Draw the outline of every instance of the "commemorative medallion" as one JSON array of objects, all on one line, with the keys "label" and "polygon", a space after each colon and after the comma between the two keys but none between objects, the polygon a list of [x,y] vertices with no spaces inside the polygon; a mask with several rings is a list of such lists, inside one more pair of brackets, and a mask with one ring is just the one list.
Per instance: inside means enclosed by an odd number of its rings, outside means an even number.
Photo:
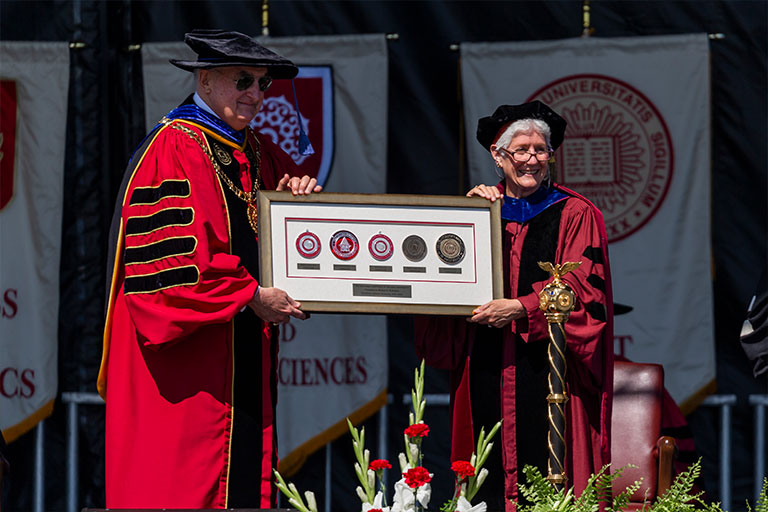
[{"label": "commemorative medallion", "polygon": [[357,237],[351,232],[344,230],[339,230],[332,237],[330,243],[331,250],[338,259],[346,261],[355,257],[359,249],[359,245]]},{"label": "commemorative medallion", "polygon": [[458,235],[451,233],[446,233],[439,237],[436,244],[436,250],[439,258],[446,264],[456,264],[462,261],[465,255],[465,246],[463,241]]},{"label": "commemorative medallion", "polygon": [[215,155],[222,165],[227,166],[232,163],[232,158],[222,147],[215,143],[213,143],[213,147]]},{"label": "commemorative medallion", "polygon": [[393,244],[390,238],[383,234],[379,233],[371,237],[368,245],[369,251],[373,258],[379,261],[386,261],[393,255],[394,249]]},{"label": "commemorative medallion", "polygon": [[406,258],[411,261],[416,262],[421,261],[426,255],[427,247],[424,239],[417,235],[410,235],[404,239],[402,246],[402,250]]},{"label": "commemorative medallion", "polygon": [[309,231],[306,231],[298,236],[296,240],[296,249],[302,257],[310,259],[315,257],[321,252],[321,244],[317,235]]}]

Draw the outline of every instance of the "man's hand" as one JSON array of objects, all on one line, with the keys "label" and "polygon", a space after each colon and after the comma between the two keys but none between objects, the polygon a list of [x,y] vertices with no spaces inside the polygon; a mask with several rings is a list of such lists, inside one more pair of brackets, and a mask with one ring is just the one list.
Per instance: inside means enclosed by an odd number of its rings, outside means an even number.
[{"label": "man's hand", "polygon": [[276,324],[279,323],[283,324],[288,323],[291,317],[302,319],[307,318],[307,314],[300,310],[301,304],[293,299],[284,291],[278,288],[270,287],[272,288],[259,287],[251,301],[248,305],[262,320]]},{"label": "man's hand", "polygon": [[285,174],[278,183],[276,189],[277,191],[290,190],[294,196],[299,195],[308,195],[314,192],[316,193],[322,191],[322,186],[317,185],[317,180],[306,175],[300,178]]},{"label": "man's hand", "polygon": [[492,326],[497,328],[506,326],[512,321],[523,317],[527,314],[521,302],[517,299],[496,299],[478,307],[473,312],[473,316],[466,321]]}]

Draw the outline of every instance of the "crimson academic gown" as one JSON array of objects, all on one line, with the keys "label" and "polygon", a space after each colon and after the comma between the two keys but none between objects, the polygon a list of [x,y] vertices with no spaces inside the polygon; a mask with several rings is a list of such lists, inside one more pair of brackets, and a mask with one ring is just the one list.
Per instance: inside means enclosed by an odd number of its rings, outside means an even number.
[{"label": "crimson academic gown", "polygon": [[[464,318],[419,317],[415,323],[416,351],[428,364],[451,370],[452,460],[469,460],[481,426],[487,431],[500,416],[504,421],[493,450],[498,458],[497,472],[503,467],[503,479],[491,474],[488,483],[496,478],[499,486],[492,484],[484,491],[489,499],[489,511],[505,507],[507,512],[516,511],[516,505],[508,500],[518,500],[517,482],[527,482],[521,471],[523,464],[537,465],[546,476],[547,444],[546,404],[548,363],[546,358],[547,322],[539,308],[538,294],[552,278],[536,264],[540,261],[558,263],[581,261],[582,265],[562,278],[576,293],[577,303],[566,325],[567,345],[567,447],[566,470],[568,481],[580,493],[588,478],[610,460],[610,423],[613,357],[612,326],[612,301],[605,229],[602,215],[591,203],[571,191],[554,185],[565,196],[525,222],[505,221],[503,231],[503,252],[506,298],[519,298],[528,315],[500,329],[468,323]],[[503,489],[504,500],[498,499]]]},{"label": "crimson academic gown", "polygon": [[275,421],[277,329],[260,320],[247,305],[258,288],[258,240],[248,221],[245,201],[239,200],[213,168],[213,160],[238,188],[250,191],[258,174],[261,189],[274,189],[282,174],[299,175],[293,161],[266,137],[249,129],[238,133],[188,101],[173,111],[150,133],[131,159],[118,200],[112,235],[114,239],[111,283],[98,388],[106,403],[106,506],[110,508],[270,508],[273,504],[272,468],[277,466]]}]

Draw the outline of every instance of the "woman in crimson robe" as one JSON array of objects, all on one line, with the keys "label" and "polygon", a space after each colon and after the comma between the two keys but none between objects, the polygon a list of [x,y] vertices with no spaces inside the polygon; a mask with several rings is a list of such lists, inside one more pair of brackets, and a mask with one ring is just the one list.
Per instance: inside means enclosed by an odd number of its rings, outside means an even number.
[{"label": "woman in crimson robe", "polygon": [[419,318],[416,322],[416,351],[431,365],[451,370],[452,460],[469,460],[481,427],[487,432],[500,419],[504,419],[493,452],[485,466],[491,473],[475,499],[487,502],[489,511],[515,511],[520,496],[517,483],[526,483],[522,470],[525,465],[537,466],[543,475],[547,475],[547,378],[549,367],[547,356],[548,333],[546,319],[540,310],[538,294],[551,280],[549,274],[538,267],[538,262],[582,262],[579,267],[561,278],[574,290],[578,301],[566,325],[567,349],[566,476],[577,493],[583,489],[589,476],[609,461],[612,376],[612,303],[605,228],[602,215],[588,200],[549,180],[549,161],[565,136],[566,121],[543,103],[536,101],[520,105],[503,105],[478,122],[477,139],[487,149],[504,176],[498,185],[477,185],[467,195],[502,201],[503,256],[505,281],[504,297],[476,307],[471,318]]}]

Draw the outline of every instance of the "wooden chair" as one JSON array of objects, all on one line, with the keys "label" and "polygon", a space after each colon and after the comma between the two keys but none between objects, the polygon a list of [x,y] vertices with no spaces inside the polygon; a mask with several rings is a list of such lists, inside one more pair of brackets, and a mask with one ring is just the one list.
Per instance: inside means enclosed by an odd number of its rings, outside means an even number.
[{"label": "wooden chair", "polygon": [[662,495],[670,486],[674,475],[673,464],[676,450],[674,438],[661,435],[661,422],[664,381],[663,369],[661,365],[616,361],[614,367],[614,390],[612,420],[611,463],[612,471],[631,464],[638,467],[626,469],[621,477],[614,481],[613,488],[614,496],[642,477],[642,486],[630,497],[630,503],[625,510],[641,510],[646,496],[649,502]]}]

